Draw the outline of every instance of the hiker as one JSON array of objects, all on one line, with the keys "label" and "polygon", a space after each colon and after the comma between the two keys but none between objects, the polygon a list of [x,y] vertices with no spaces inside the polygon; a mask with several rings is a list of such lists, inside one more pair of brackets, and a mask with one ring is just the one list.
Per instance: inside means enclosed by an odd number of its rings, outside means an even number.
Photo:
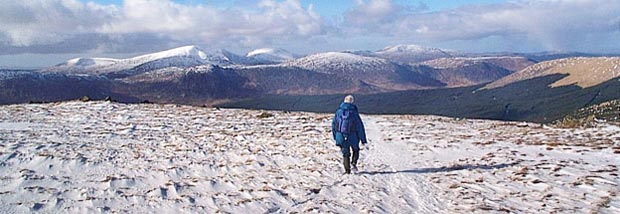
[{"label": "hiker", "polygon": [[[345,170],[345,174],[350,174],[352,166],[353,171],[357,171],[357,162],[359,158],[360,145],[359,144],[360,140],[365,146],[367,142],[363,123],[359,115],[357,107],[353,103],[355,98],[351,95],[347,95],[344,99],[344,101],[339,107],[335,114],[332,124],[332,133],[337,146],[339,146],[343,155],[343,162]],[[351,157],[351,150],[353,151],[352,158]]]}]

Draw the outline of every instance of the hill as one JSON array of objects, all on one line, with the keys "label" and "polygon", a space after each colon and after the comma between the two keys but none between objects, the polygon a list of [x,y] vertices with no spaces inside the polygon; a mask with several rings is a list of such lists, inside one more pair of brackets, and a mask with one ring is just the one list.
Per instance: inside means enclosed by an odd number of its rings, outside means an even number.
[{"label": "hill", "polygon": [[573,112],[554,122],[557,126],[562,127],[567,127],[572,128],[576,127],[585,126],[591,127],[596,125],[599,121],[604,121],[608,123],[620,123],[620,100],[613,100],[609,101],[579,109],[577,111]]},{"label": "hill", "polygon": [[448,87],[456,87],[469,86],[492,82],[511,74],[535,63],[527,58],[510,56],[495,56],[493,57],[486,56],[482,57],[452,57],[440,58],[417,63],[410,64],[425,73],[424,74],[443,83]]},{"label": "hill", "polygon": [[[508,120],[520,120],[540,122],[550,122],[558,119],[581,108],[611,100],[620,98],[620,82],[618,76],[619,71],[613,70],[617,62],[615,58],[572,58],[564,60],[539,63],[494,82],[484,85],[442,89],[413,90],[364,95],[359,93],[359,103],[361,111],[372,113],[414,114],[431,114],[458,117],[478,118]],[[319,96],[269,96],[222,104],[221,107],[233,107],[331,112],[341,101],[344,94]],[[567,82],[575,82],[589,87],[585,87]],[[596,75],[591,79],[587,79],[588,75]]]},{"label": "hill", "polygon": [[[330,111],[333,104],[323,102],[326,98],[307,98],[318,102],[306,104],[313,107],[303,107],[297,103],[305,98],[294,97],[298,95],[325,95],[330,102],[339,102],[334,98],[349,93],[366,96],[374,102],[368,102],[368,112],[381,113],[413,113],[511,120],[550,121],[580,108],[617,98],[617,82],[611,81],[619,76],[620,59],[612,57],[560,59],[533,64],[533,60],[515,54],[499,55],[472,55],[410,45],[399,45],[376,52],[336,52],[318,53],[294,59],[283,50],[267,49],[254,51],[249,57],[236,55],[224,50],[205,51],[196,46],[187,46],[125,59],[93,58],[77,58],[47,69],[23,71],[0,71],[0,104],[34,102],[44,102],[76,99],[86,95],[96,100],[108,97],[121,102],[138,102],[143,101],[211,106],[219,104],[233,107],[299,109],[318,111]],[[258,62],[261,55],[265,57],[283,57],[288,59],[280,63]],[[431,57],[423,61],[396,59],[396,55],[416,57],[425,55]]]},{"label": "hill", "polygon": [[364,56],[349,53],[335,52],[327,52],[308,56],[285,63],[285,66],[297,67],[316,72],[328,74],[349,80],[365,82],[364,83],[389,90],[400,90],[416,88],[441,87],[445,85],[435,79],[424,75],[411,67],[400,65],[381,58]]},{"label": "hill", "polygon": [[114,87],[114,82],[104,77],[74,74],[50,73],[45,73],[29,70],[0,70],[0,104],[8,104],[34,102],[45,102],[76,99],[86,95],[93,99],[103,99],[108,96],[122,102],[137,102],[141,100],[125,94],[115,92]]},{"label": "hill", "polygon": [[570,58],[548,61],[533,65],[527,68],[498,80],[484,87],[484,89],[497,88],[512,83],[529,79],[556,74],[567,74],[567,76],[549,85],[552,87],[564,86],[574,84],[584,88],[595,86],[611,79],[620,77],[620,57],[600,57],[598,58]]},{"label": "hill", "polygon": [[80,58],[72,59],[64,63],[42,70],[45,72],[65,73],[74,74],[82,74],[104,76],[114,78],[121,78],[146,72],[159,69],[172,67],[187,68],[195,66],[207,64],[224,65],[229,65],[233,62],[221,51],[216,51],[208,53],[196,46],[185,46],[164,51],[138,56],[132,58],[122,59],[90,58]]},{"label": "hill", "polygon": [[586,118],[592,116],[597,119],[604,120],[608,122],[620,122],[620,100],[612,100],[580,109],[575,113],[568,116],[575,118]]},{"label": "hill", "polygon": [[410,45],[397,45],[385,47],[384,49],[374,52],[368,53],[370,55],[378,57],[405,64],[412,63],[416,63],[435,59],[442,58],[448,58],[457,55],[457,53],[453,51],[445,50],[439,48],[427,47],[422,46],[418,45],[408,44]]}]

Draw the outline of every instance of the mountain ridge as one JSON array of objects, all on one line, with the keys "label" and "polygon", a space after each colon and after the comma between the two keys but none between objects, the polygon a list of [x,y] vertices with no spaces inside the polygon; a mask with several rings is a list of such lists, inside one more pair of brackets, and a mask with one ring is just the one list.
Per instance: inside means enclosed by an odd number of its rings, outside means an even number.
[{"label": "mountain ridge", "polygon": [[[566,110],[583,107],[620,94],[612,79],[618,77],[618,60],[614,58],[570,58],[537,63],[533,60],[516,54],[503,56],[456,53],[452,56],[435,58],[420,62],[405,63],[374,55],[370,52],[334,52],[318,53],[278,63],[258,64],[250,59],[222,49],[218,50],[204,51],[196,46],[185,46],[180,48],[124,59],[94,58],[74,58],[52,69],[28,71],[4,71],[0,73],[0,103],[4,104],[34,101],[52,101],[78,98],[87,95],[95,99],[111,96],[122,102],[144,101],[198,105],[212,105],[251,99],[257,100],[256,105],[242,105],[247,107],[264,106],[260,102],[262,97],[310,95],[320,96],[346,93],[366,96],[380,104],[394,102],[398,106],[408,99],[427,100],[428,104],[422,103],[410,103],[413,107],[394,107],[388,112],[407,113],[422,113],[469,117],[480,117],[511,120],[526,120],[544,117],[555,118],[556,114],[540,110],[538,106],[552,106]],[[578,97],[579,105],[559,100],[560,107],[546,102],[544,98],[555,99],[561,95],[567,98]],[[393,52],[406,53],[426,50],[417,46],[386,47]],[[574,77],[586,78],[591,76],[598,81],[582,83],[592,85],[593,89],[580,87],[581,82]],[[384,100],[371,95],[381,93],[393,100]],[[372,110],[376,112],[386,112],[387,108]],[[72,65],[76,70],[63,68]],[[554,88],[554,82],[563,83]],[[498,86],[481,90],[485,86]],[[527,103],[538,103],[534,107]],[[405,109],[398,112],[394,108]]]}]

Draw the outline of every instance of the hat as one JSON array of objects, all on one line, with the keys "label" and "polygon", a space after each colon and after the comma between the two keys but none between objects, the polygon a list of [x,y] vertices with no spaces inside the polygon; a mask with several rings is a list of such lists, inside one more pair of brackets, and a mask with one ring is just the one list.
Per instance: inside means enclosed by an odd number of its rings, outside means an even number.
[{"label": "hat", "polygon": [[344,99],[344,103],[352,103],[354,102],[354,98],[353,95],[347,95]]}]

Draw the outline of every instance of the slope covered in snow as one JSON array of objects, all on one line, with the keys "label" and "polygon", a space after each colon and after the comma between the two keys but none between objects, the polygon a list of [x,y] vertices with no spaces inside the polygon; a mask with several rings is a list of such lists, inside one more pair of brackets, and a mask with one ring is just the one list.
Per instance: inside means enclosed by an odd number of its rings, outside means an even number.
[{"label": "slope covered in snow", "polygon": [[118,59],[106,58],[73,58],[75,59],[71,59],[66,62],[59,65],[60,66],[75,67],[82,68],[86,68],[111,65],[118,62],[119,60]]},{"label": "slope covered in snow", "polygon": [[208,58],[207,54],[195,46],[185,46],[181,47],[168,50],[164,51],[140,56],[129,59],[126,60],[128,64],[141,64],[147,62],[166,58],[175,57],[186,57],[199,59],[204,60]]},{"label": "slope covered in snow", "polygon": [[363,56],[350,53],[338,52],[329,52],[323,53],[315,54],[280,64],[282,66],[286,66],[297,67],[309,70],[332,75],[355,81],[360,81],[364,84],[369,84],[374,87],[381,88],[388,90],[402,90],[444,86],[441,82],[424,75],[411,66],[397,64],[381,58],[375,57]]},{"label": "slope covered in snow", "polygon": [[362,56],[349,53],[335,52],[327,52],[325,53],[320,53],[311,55],[292,61],[284,63],[287,65],[299,67],[310,70],[313,70],[325,73],[337,74],[367,72],[374,72],[384,70],[391,70],[392,66],[388,60],[372,57]]},{"label": "slope covered in snow", "polygon": [[408,45],[399,45],[389,46],[377,52],[380,53],[444,53],[447,52],[438,48],[434,48],[421,46],[419,45],[410,44]]},{"label": "slope covered in snow", "polygon": [[277,48],[260,48],[262,49],[258,49],[248,52],[246,56],[247,58],[253,59],[259,62],[266,63],[279,63],[295,59],[295,56],[291,53],[285,50]]},{"label": "slope covered in snow", "polygon": [[69,74],[93,74],[96,70],[101,69],[105,67],[111,66],[117,63],[122,60],[117,59],[107,58],[97,58],[82,57],[78,58],[75,58],[51,67],[43,69],[43,71],[48,72],[55,72]]},{"label": "slope covered in snow", "polygon": [[464,120],[432,116],[363,115],[371,148],[362,150],[358,174],[342,175],[340,150],[334,146],[329,129],[332,115],[297,112],[270,112],[152,104],[130,105],[102,102],[70,102],[60,103],[0,106],[0,213],[47,212],[232,212],[236,213],[297,212],[462,213],[508,212],[513,213],[619,213],[620,209],[618,166],[620,149],[620,126],[599,123],[594,129],[558,129],[537,124],[478,120]]},{"label": "slope covered in snow", "polygon": [[375,56],[402,63],[415,63],[439,58],[450,57],[456,54],[455,52],[444,50],[437,48],[426,47],[417,45],[397,45],[393,46],[390,46],[378,51],[374,52],[373,55]]}]

